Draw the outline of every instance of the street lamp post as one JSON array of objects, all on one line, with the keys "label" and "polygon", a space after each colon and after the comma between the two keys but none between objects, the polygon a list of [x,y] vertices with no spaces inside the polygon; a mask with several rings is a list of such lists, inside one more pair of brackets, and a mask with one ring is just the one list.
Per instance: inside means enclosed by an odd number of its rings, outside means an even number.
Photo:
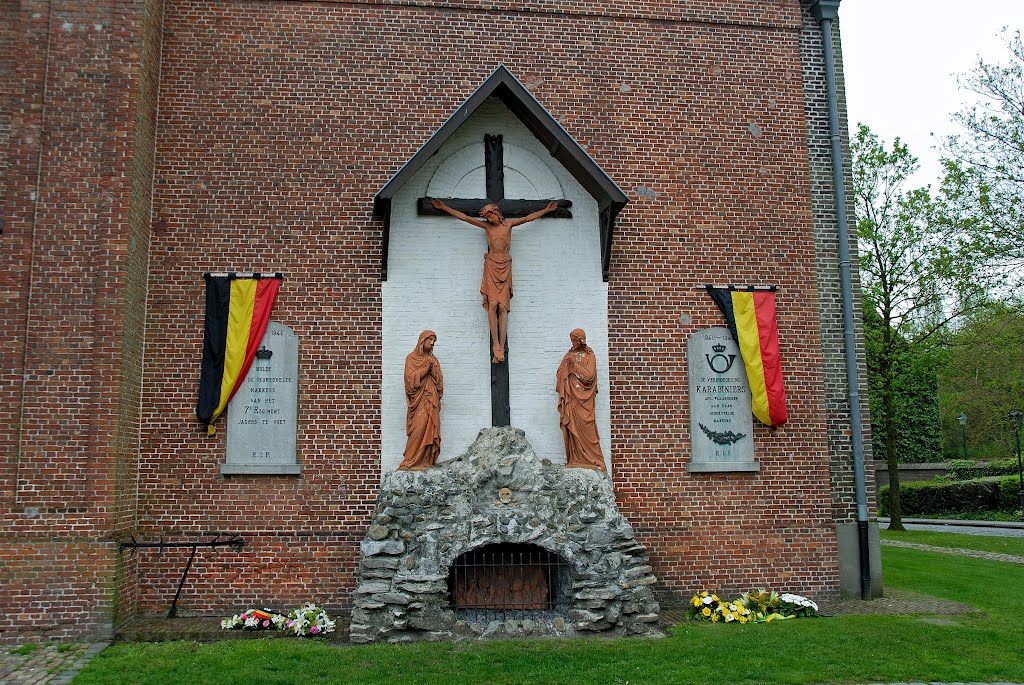
[{"label": "street lamp post", "polygon": [[967,434],[966,430],[967,420],[967,415],[962,412],[957,419],[961,427],[963,459],[968,460]]},{"label": "street lamp post", "polygon": [[1021,438],[1022,420],[1024,420],[1024,412],[1018,410],[1014,410],[1009,413],[1010,420],[1012,420],[1015,432],[1015,438],[1016,452],[1018,464],[1018,472],[1020,487],[1020,497],[1021,515],[1023,521],[1024,519],[1024,467],[1022,467],[1021,446]]}]

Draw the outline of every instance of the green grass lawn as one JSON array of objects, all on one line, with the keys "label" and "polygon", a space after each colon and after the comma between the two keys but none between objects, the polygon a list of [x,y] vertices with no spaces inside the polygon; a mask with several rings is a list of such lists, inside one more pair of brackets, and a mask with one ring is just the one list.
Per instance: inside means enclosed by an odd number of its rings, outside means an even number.
[{"label": "green grass lawn", "polygon": [[683,623],[666,639],[617,639],[506,641],[483,643],[347,646],[289,640],[253,640],[213,643],[120,644],[105,650],[73,681],[73,685],[182,683],[186,685],[331,683],[449,685],[519,684],[523,685],[620,684],[817,683],[943,681],[1024,681],[1024,575],[1024,566],[899,548],[883,548],[885,584],[966,603],[985,611],[986,615],[948,617],[948,625],[928,622],[919,617],[863,616],[799,620],[757,625]]},{"label": "green grass lawn", "polygon": [[1024,537],[1007,537],[972,535],[929,531],[891,531],[883,528],[880,532],[882,539],[906,541],[942,547],[960,548],[1022,556],[1024,556]]}]

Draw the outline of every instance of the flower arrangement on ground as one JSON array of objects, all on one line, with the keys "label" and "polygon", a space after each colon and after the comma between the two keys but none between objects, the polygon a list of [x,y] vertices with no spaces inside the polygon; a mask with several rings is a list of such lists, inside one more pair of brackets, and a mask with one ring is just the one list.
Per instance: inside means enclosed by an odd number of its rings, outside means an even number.
[{"label": "flower arrangement on ground", "polygon": [[285,628],[298,636],[313,636],[326,634],[335,631],[335,623],[323,609],[312,603],[307,603],[295,609],[288,615]]},{"label": "flower arrangement on ground", "polygon": [[792,613],[799,617],[814,617],[818,616],[818,607],[816,603],[805,597],[789,593],[780,595],[781,607],[788,613]]},{"label": "flower arrangement on ground", "polygon": [[269,609],[250,609],[225,619],[221,623],[222,629],[267,630],[281,630],[288,618],[284,615]]},{"label": "flower arrangement on ground", "polygon": [[749,623],[753,618],[749,609],[738,600],[726,601],[721,600],[717,595],[703,590],[690,600],[688,615],[689,620],[705,620],[713,622],[728,622]]},{"label": "flower arrangement on ground", "polygon": [[290,632],[297,636],[313,636],[324,635],[335,631],[335,621],[331,619],[325,610],[312,603],[308,603],[294,609],[287,615],[268,609],[251,609],[225,619],[221,623],[222,629],[263,630],[278,630]]},{"label": "flower arrangement on ground", "polygon": [[688,619],[715,622],[758,623],[797,618],[817,616],[817,605],[811,599],[788,593],[781,594],[763,589],[750,591],[733,600],[723,600],[716,594],[704,590],[691,597],[688,609]]}]

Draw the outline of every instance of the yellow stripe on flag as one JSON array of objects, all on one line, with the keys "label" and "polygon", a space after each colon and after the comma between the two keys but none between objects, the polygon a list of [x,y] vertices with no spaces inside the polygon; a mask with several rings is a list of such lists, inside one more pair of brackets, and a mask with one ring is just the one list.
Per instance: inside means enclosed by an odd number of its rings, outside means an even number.
[{"label": "yellow stripe on flag", "polygon": [[733,291],[732,298],[739,348],[745,365],[752,396],[752,413],[763,423],[771,425],[768,400],[754,301],[752,292],[739,292]]},{"label": "yellow stripe on flag", "polygon": [[234,279],[230,285],[230,296],[224,365],[219,403],[213,415],[211,423],[223,412],[244,362],[253,316],[258,279]]}]

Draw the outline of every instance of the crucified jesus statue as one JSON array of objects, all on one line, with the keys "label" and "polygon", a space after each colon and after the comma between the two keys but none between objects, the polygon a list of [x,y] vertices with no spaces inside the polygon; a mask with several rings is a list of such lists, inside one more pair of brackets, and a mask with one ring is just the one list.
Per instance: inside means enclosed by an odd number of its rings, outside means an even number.
[{"label": "crucified jesus statue", "polygon": [[436,209],[484,230],[488,245],[488,251],[485,255],[480,291],[483,300],[482,305],[487,311],[492,347],[492,363],[498,364],[504,361],[508,316],[512,294],[512,277],[510,248],[512,228],[535,220],[559,208],[558,202],[551,201],[545,208],[520,218],[505,219],[496,203],[489,203],[482,207],[479,213],[481,220],[447,206],[440,199],[434,199],[431,204]]}]

